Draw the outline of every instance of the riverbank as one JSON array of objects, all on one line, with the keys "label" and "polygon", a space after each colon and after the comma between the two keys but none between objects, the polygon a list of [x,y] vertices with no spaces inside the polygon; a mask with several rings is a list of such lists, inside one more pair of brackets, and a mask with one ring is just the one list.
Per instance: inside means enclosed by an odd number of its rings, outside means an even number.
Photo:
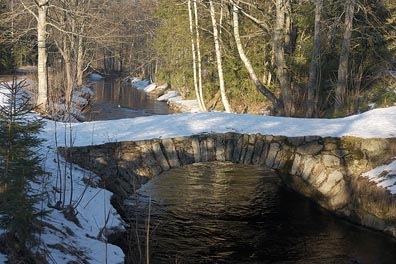
[{"label": "riverbank", "polygon": [[[73,141],[73,146],[84,146],[95,145],[112,142],[131,141],[159,138],[170,138],[188,136],[207,133],[222,133],[233,132],[247,134],[266,134],[290,136],[307,136],[311,135],[341,137],[346,135],[367,138],[396,138],[396,123],[393,119],[396,115],[396,107],[383,109],[377,109],[358,115],[337,119],[302,119],[240,114],[230,114],[218,112],[206,113],[187,113],[126,119],[67,124],[50,121],[45,121],[45,126],[39,137],[47,140],[40,151],[45,158],[43,168],[50,173],[50,177],[43,177],[42,183],[36,183],[35,188],[45,188],[48,193],[48,205],[55,205],[59,196],[58,190],[59,168],[69,168],[67,163],[58,155],[56,146],[65,146],[65,142]],[[72,185],[67,186],[66,198],[70,195],[71,187],[73,187],[73,203],[76,203],[76,210],[80,226],[67,220],[61,211],[45,207],[52,211],[44,220],[46,224],[41,238],[42,246],[41,251],[55,263],[66,263],[70,262],[89,263],[123,263],[124,255],[120,248],[107,243],[107,234],[123,228],[123,223],[119,215],[110,203],[111,193],[100,188],[98,176],[73,164],[66,178],[73,178]],[[392,175],[396,174],[396,163],[390,163],[389,179],[380,179],[384,174],[380,172],[370,174],[373,182],[387,183],[384,187],[391,193],[396,194],[396,180]],[[33,113],[29,118],[38,118]]]},{"label": "riverbank", "polygon": [[149,81],[136,78],[129,78],[124,79],[131,83],[135,88],[148,94],[154,97],[157,101],[166,102],[173,113],[194,112],[200,112],[198,101],[194,99],[188,100],[183,98],[177,91],[169,89],[168,85],[164,84],[165,85],[158,85],[154,83],[150,83]]}]

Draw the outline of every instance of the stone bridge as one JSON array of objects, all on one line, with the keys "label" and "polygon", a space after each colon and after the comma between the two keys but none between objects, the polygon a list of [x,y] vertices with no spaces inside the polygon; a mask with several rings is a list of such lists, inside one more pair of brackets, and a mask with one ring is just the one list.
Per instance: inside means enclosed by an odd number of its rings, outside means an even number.
[{"label": "stone bridge", "polygon": [[395,139],[365,139],[350,137],[336,138],[328,137],[324,138],[316,136],[292,137],[252,134],[224,133],[226,134],[203,134],[186,137],[167,139],[155,139],[131,142],[118,142],[92,146],[76,147],[68,149],[60,148],[59,150],[68,160],[96,173],[100,176],[106,187],[121,199],[128,197],[145,182],[172,168],[199,162],[224,161],[259,166],[267,166],[278,172],[285,185],[310,198],[325,208],[340,216],[345,217],[354,222],[380,230],[396,237],[396,197],[385,190],[368,181],[360,174],[387,162],[392,157],[396,156],[396,144]]}]

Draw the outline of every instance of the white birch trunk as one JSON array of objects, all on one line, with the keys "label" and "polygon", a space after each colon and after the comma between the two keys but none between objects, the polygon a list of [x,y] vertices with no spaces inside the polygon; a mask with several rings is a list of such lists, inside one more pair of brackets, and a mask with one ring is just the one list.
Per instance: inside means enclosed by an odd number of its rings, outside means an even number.
[{"label": "white birch trunk", "polygon": [[48,6],[45,5],[46,1],[38,1],[39,6],[38,7],[37,35],[38,49],[38,78],[37,91],[38,89],[37,101],[36,103],[40,111],[45,112],[47,108],[48,100],[48,80],[47,61],[46,38],[47,13]]},{"label": "white birch trunk", "polygon": [[198,79],[199,93],[202,107],[202,111],[207,111],[204,101],[203,95],[202,74],[202,63],[201,59],[200,42],[199,23],[197,0],[194,0],[194,13],[195,21],[196,41],[197,56],[198,74]]},{"label": "white birch trunk", "polygon": [[238,51],[240,57],[257,89],[271,102],[275,110],[278,110],[279,106],[278,105],[278,100],[275,95],[262,84],[256,74],[251,64],[244,51],[241,41],[239,31],[239,14],[238,16],[239,11],[237,6],[235,2],[232,0],[230,0],[231,5],[232,3],[233,9],[233,24],[234,36]]},{"label": "white birch trunk", "polygon": [[215,46],[217,65],[219,78],[219,82],[221,94],[222,102],[224,106],[226,112],[230,113],[232,111],[226,94],[224,76],[223,71],[222,60],[222,56],[219,38],[219,35],[217,27],[217,23],[215,13],[215,9],[212,0],[209,1],[210,7],[210,11],[213,29],[213,33]]},{"label": "white birch trunk", "polygon": [[188,4],[189,20],[190,24],[191,42],[192,55],[193,63],[193,75],[194,87],[199,107],[201,111],[204,111],[204,109],[201,102],[198,85],[197,72],[197,71],[196,51],[194,38],[193,21],[192,8],[191,4],[191,0],[188,0]]}]

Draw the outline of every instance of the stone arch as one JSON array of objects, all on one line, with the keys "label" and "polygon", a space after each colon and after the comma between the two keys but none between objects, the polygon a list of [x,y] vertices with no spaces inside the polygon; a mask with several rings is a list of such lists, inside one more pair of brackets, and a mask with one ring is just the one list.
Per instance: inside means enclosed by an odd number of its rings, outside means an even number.
[{"label": "stone arch", "polygon": [[[361,180],[360,174],[382,163],[394,153],[396,149],[394,139],[362,139],[350,137],[338,138],[324,138],[316,136],[290,137],[256,134],[249,134],[230,133],[214,134],[202,134],[185,137],[109,143],[94,146],[74,147],[70,149],[59,148],[59,150],[68,160],[96,173],[105,181],[108,188],[122,199],[127,197],[143,184],[152,178],[170,169],[199,162],[224,161],[249,165],[266,166],[279,172],[284,184],[310,198],[325,208],[344,216],[355,215],[353,220],[359,223],[383,230],[386,226],[395,237],[396,235],[396,206],[394,212],[385,216],[376,214],[373,207],[371,212],[364,208],[370,216],[370,221],[366,221],[367,215],[359,215],[359,211],[364,205],[359,203],[361,199],[359,192],[354,189]],[[396,199],[391,197],[390,203]]]}]

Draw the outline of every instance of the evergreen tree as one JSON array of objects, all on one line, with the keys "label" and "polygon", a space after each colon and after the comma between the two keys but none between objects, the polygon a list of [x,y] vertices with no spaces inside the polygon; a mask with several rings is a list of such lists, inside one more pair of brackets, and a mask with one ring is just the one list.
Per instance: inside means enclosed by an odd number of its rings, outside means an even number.
[{"label": "evergreen tree", "polygon": [[32,184],[38,175],[42,175],[43,172],[40,166],[41,157],[37,153],[37,149],[43,141],[36,136],[42,127],[42,121],[27,116],[31,108],[28,97],[23,93],[23,89],[27,86],[25,81],[17,81],[15,77],[11,83],[3,83],[1,93],[4,99],[0,108],[0,228],[7,231],[6,237],[8,254],[12,257],[29,256],[29,250],[35,243],[34,234],[38,229],[38,218],[43,212],[34,207],[34,205],[39,197],[36,191],[32,189]]}]

